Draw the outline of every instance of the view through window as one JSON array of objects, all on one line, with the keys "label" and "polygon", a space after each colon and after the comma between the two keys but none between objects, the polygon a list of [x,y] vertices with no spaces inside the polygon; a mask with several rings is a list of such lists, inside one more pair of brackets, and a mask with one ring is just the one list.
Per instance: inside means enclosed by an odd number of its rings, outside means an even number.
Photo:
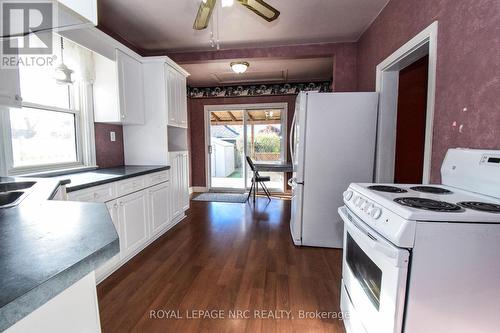
[{"label": "view through window", "polygon": [[[79,146],[79,136],[81,135],[80,102],[79,98],[81,77],[81,47],[67,40],[62,43],[60,37],[54,35],[53,66],[26,66],[20,65],[19,70],[23,108],[12,108],[9,113],[10,131],[10,147],[11,152],[9,170],[42,170],[46,168],[50,169],[59,166],[79,165],[83,163]],[[56,67],[61,64],[61,52],[64,52],[64,62],[72,71],[73,84],[59,84],[56,80]]]}]

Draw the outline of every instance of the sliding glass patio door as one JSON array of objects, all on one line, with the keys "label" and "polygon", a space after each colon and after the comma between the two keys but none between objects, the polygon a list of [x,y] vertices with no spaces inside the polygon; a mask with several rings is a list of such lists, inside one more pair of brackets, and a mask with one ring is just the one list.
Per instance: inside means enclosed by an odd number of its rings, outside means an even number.
[{"label": "sliding glass patio door", "polygon": [[[254,163],[265,164],[283,163],[286,158],[286,115],[282,109],[253,108],[240,110],[226,109],[218,111],[209,111],[209,144],[208,148],[209,168],[209,189],[216,191],[235,191],[242,192],[250,187],[253,174],[246,162],[245,156],[250,156]],[[279,173],[271,173],[261,172],[261,176],[271,176],[271,182],[267,184],[269,188],[278,191],[283,191],[284,185],[284,175]]]},{"label": "sliding glass patio door", "polygon": [[[245,115],[246,115],[245,128],[246,126],[245,154],[251,158],[254,163],[259,164],[280,164],[285,162],[286,158],[286,120],[281,109],[255,109],[253,110],[246,110]],[[260,176],[269,176],[272,180],[267,183],[267,187],[274,191],[283,192],[284,186],[284,176],[282,173],[270,172],[260,172]],[[247,186],[250,186],[253,175],[247,163]]]},{"label": "sliding glass patio door", "polygon": [[245,135],[244,116],[244,110],[230,110],[226,111],[214,111],[210,112],[210,137],[209,149],[210,189],[244,191],[246,186],[245,181],[245,152],[244,139]]}]

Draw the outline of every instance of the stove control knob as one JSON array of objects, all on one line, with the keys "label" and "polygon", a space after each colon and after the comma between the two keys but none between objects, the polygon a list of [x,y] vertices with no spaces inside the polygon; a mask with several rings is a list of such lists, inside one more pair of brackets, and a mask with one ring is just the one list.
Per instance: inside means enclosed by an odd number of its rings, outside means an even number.
[{"label": "stove control knob", "polygon": [[363,198],[359,198],[359,199],[356,204],[357,207],[361,208],[362,204],[363,205],[365,201]]},{"label": "stove control knob", "polygon": [[376,219],[380,218],[382,214],[382,210],[379,208],[373,208],[370,214],[372,218]]},{"label": "stove control knob", "polygon": [[369,203],[371,202],[366,202],[363,210],[367,213],[369,213],[372,208],[373,208],[373,204]]},{"label": "stove control knob", "polygon": [[347,201],[351,200],[351,199],[353,196],[353,191],[348,190],[343,193],[343,198]]}]

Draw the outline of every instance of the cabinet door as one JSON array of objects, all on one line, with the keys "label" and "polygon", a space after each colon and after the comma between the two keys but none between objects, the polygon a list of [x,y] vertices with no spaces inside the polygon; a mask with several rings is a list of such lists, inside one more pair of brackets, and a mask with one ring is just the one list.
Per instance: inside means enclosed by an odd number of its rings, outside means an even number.
[{"label": "cabinet door", "polygon": [[120,241],[120,252],[111,258],[96,269],[96,280],[99,282],[104,278],[112,271],[113,271],[115,267],[119,262],[121,258],[120,254],[121,254],[123,247],[122,239],[120,229],[120,223],[118,213],[118,204],[116,200],[105,203],[109,212]]},{"label": "cabinet door", "polygon": [[116,62],[94,52],[93,57],[95,76],[93,86],[94,119],[96,122],[111,123],[120,123],[122,120],[122,112],[120,108],[118,75],[118,70]]},{"label": "cabinet door", "polygon": [[147,228],[148,220],[148,215],[147,192],[143,190],[143,191],[136,192],[118,199],[118,214],[120,225],[121,237],[120,241],[123,252],[122,258],[127,257],[132,254],[144,244],[148,237],[148,232]]},{"label": "cabinet door", "polygon": [[119,50],[117,50],[118,81],[119,83],[119,95],[122,123],[125,124],[144,124],[144,100],[143,81],[142,64],[135,59]]},{"label": "cabinet door", "polygon": [[179,125],[186,128],[188,127],[187,106],[187,97],[186,78],[185,76],[179,73],[178,75],[179,91],[179,96],[178,94],[179,101]]},{"label": "cabinet door", "polygon": [[148,192],[149,192],[150,222],[151,237],[159,233],[168,226],[171,218],[170,215],[170,182],[165,182],[150,188]]},{"label": "cabinet door", "polygon": [[91,22],[95,25],[97,25],[97,0],[58,0],[58,1],[73,11],[86,19]]},{"label": "cabinet door", "polygon": [[[20,85],[19,68],[16,66],[12,67],[8,67],[0,66],[0,106],[16,107],[20,108],[22,105],[22,100],[21,96]],[[8,41],[9,42],[17,43],[17,39],[13,39]],[[15,58],[15,54],[11,55]],[[5,55],[7,58],[9,56]]]},{"label": "cabinet door", "polygon": [[182,209],[185,210],[189,208],[189,163],[188,154],[184,152],[181,156],[182,164],[182,186],[181,190],[182,202],[181,200],[182,205]]},{"label": "cabinet door", "polygon": [[172,219],[173,218],[177,217],[181,212],[180,195],[179,197],[180,189],[180,179],[179,175],[180,171],[179,158],[180,155],[177,153],[173,153],[175,154],[171,154],[171,178],[172,182],[171,201]]},{"label": "cabinet door", "polygon": [[168,65],[165,65],[166,77],[166,82],[168,109],[168,125],[174,126],[178,126],[178,115],[177,98],[176,71]]}]

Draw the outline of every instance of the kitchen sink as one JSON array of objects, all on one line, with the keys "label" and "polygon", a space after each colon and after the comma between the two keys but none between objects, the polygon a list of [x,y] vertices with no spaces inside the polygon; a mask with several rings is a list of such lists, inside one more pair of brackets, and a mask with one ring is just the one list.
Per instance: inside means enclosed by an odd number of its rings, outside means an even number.
[{"label": "kitchen sink", "polygon": [[9,181],[5,182],[0,182],[0,208],[9,208],[15,206],[27,195],[31,192],[31,188],[36,184],[36,182],[30,181],[22,181],[18,182],[14,181]]},{"label": "kitchen sink", "polygon": [[30,188],[37,183],[33,182],[6,182],[4,183],[0,183],[0,192],[8,192],[22,190]]},{"label": "kitchen sink", "polygon": [[6,192],[0,193],[0,208],[5,208],[10,207],[16,204],[17,202],[25,192],[15,191],[13,192]]}]

